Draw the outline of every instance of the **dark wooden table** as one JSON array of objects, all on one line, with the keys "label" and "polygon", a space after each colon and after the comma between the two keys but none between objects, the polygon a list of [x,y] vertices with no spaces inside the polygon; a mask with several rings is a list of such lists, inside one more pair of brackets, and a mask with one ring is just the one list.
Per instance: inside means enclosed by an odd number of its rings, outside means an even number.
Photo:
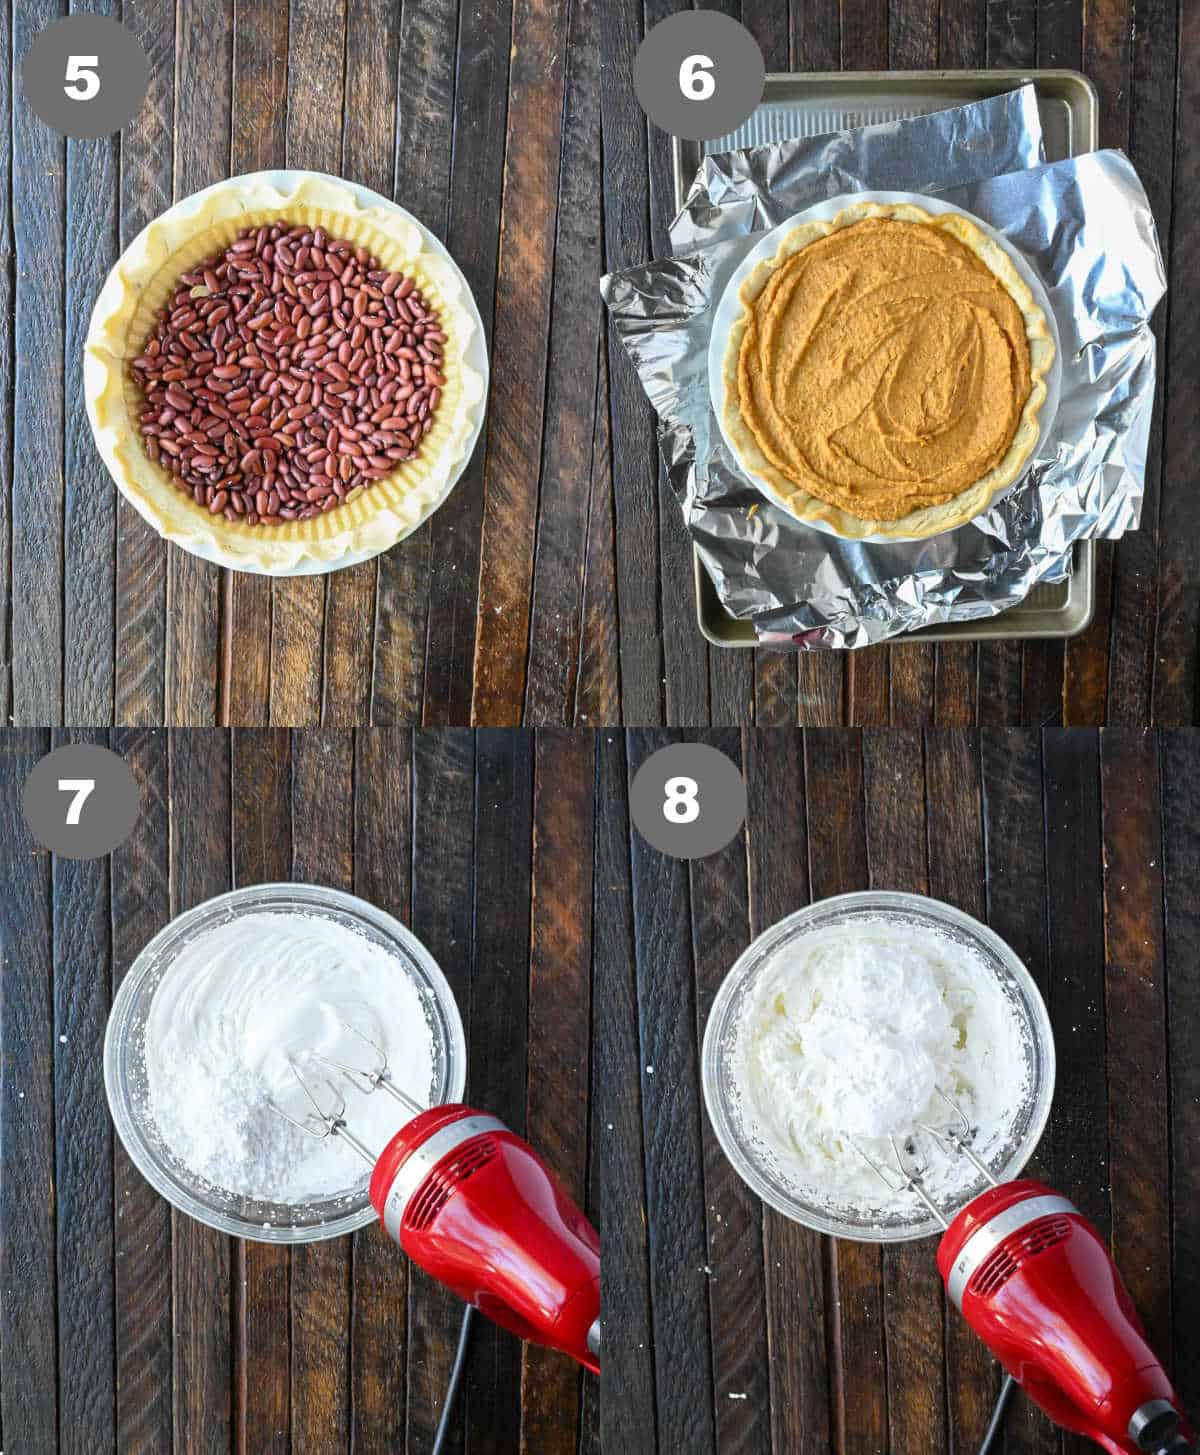
[{"label": "dark wooden table", "polygon": [[[597,0],[134,0],[97,0],[87,8],[116,14],[140,37],[153,65],[148,100],[120,138],[64,142],[30,112],[13,77],[34,36],[61,13],[59,0],[18,0],[0,41],[3,170],[12,178],[0,204],[0,367],[0,600],[8,626],[0,698],[6,719],[22,724],[403,724],[616,721],[617,698],[612,589],[612,515],[605,455],[592,456],[600,361]],[[432,521],[380,560],[331,576],[275,582],[223,572],[163,543],[115,491],[92,444],[78,363],[94,298],[121,249],[171,202],[232,174],[285,165],[339,174],[394,197],[444,240],[468,278],[493,345],[489,424],[462,481]]]},{"label": "dark wooden table", "polygon": [[[597,981],[596,1085],[608,1142],[604,1252],[606,1321],[623,1332],[607,1344],[604,1447],[656,1455],[830,1455],[940,1455],[977,1449],[999,1384],[995,1365],[959,1317],[946,1309],[931,1241],[882,1248],[824,1238],[762,1208],[721,1154],[701,1105],[697,1049],[715,991],[749,938],[808,900],[871,886],[929,893],[988,921],[1021,955],[1045,995],[1055,1030],[1059,1074],[1051,1121],[1030,1170],[1071,1196],[1107,1235],[1153,1343],[1173,1369],[1183,1401],[1200,1412],[1200,1077],[1193,1045],[1200,1027],[1198,880],[1200,873],[1200,739],[1194,734],[1153,735],[1119,730],[1032,733],[904,732],[714,732],[706,739],[741,762],[749,786],[749,830],[718,855],[688,865],[661,856],[623,828],[628,776],[669,734],[643,731],[600,747],[600,789],[610,806],[598,845],[610,912],[602,946],[611,972]],[[1092,1445],[1059,1438],[1019,1393],[1010,1411],[1005,1452],[1084,1455]]]},{"label": "dark wooden table", "polygon": [[[294,878],[352,890],[403,918],[432,950],[455,990],[469,1041],[468,1095],[532,1138],[580,1201],[595,1203],[601,1134],[589,1101],[592,953],[593,740],[588,736],[371,730],[358,734],[127,730],[112,736],[142,786],[143,814],[133,835],[110,859],[72,864],[34,850],[19,810],[20,787],[50,736],[8,729],[0,734],[0,840],[3,844],[0,1240],[0,1446],[14,1455],[163,1455],[167,1452],[428,1455],[453,1356],[462,1306],[410,1265],[378,1229],[291,1250],[229,1240],[174,1212],[140,1178],[110,1131],[100,1054],[111,994],[139,950],[173,913],[238,884]],[[597,1382],[562,1356],[528,1347],[479,1320],[455,1437],[454,1455],[593,1455],[599,1451]]]},{"label": "dark wooden table", "polygon": [[[1128,151],[1150,196],[1174,289],[1155,317],[1160,349],[1160,382],[1141,531],[1100,550],[1097,614],[1088,633],[1068,643],[907,644],[850,654],[708,649],[695,624],[691,554],[674,498],[659,480],[651,413],[619,344],[609,333],[609,408],[613,469],[622,721],[631,724],[932,724],[1190,724],[1197,718],[1197,632],[1200,625],[1200,523],[1194,482],[1200,466],[1200,431],[1195,404],[1200,380],[1200,346],[1183,300],[1200,263],[1200,11],[1197,6],[1110,0],[947,0],[735,0],[704,0],[744,23],[760,42],[770,71],[1069,67],[1083,70],[1099,88],[1102,145]],[[667,252],[665,227],[673,212],[669,137],[647,124],[627,79],[644,27],[685,6],[669,0],[615,0],[601,7],[604,267],[616,269]]]},{"label": "dark wooden table", "polygon": [[[1200,361],[1189,320],[1160,307],[1161,379],[1142,531],[1101,552],[1096,623],[1071,644],[899,645],[853,656],[708,650],[693,620],[690,554],[674,502],[659,486],[651,414],[626,362],[600,324],[599,274],[663,251],[671,201],[668,137],[645,123],[629,78],[643,27],[682,7],[664,0],[423,0],[400,7],[381,0],[128,0],[121,15],[150,53],[154,75],[146,105],[119,139],[63,142],[32,116],[11,79],[33,36],[60,13],[58,0],[20,0],[0,42],[0,109],[11,189],[0,203],[0,246],[14,261],[0,276],[0,363],[9,395],[0,416],[0,594],[8,627],[0,700],[14,723],[628,723],[1189,723],[1196,717],[1200,533],[1191,484],[1200,460],[1194,399]],[[467,274],[494,344],[489,425],[462,482],[431,522],[380,560],[330,577],[278,582],[221,572],[163,544],[113,490],[89,439],[78,362],[92,302],[119,249],[170,202],[229,174],[283,164],[338,172],[396,197],[445,240]],[[1079,66],[1100,88],[1103,144],[1129,149],[1151,198],[1180,298],[1200,262],[1200,19],[1190,6],[1122,1],[1058,0],[799,0],[721,0],[756,36],[772,69]]]}]

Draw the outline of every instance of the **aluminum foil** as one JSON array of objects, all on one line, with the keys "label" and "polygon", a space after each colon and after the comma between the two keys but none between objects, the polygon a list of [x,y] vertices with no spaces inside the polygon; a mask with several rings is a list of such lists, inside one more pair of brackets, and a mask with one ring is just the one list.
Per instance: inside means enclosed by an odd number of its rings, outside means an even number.
[{"label": "aluminum foil", "polygon": [[1037,165],[1044,161],[1043,134],[1034,85],[1028,84],[1004,95],[923,116],[705,157],[681,210],[669,229],[672,252],[677,256],[729,238],[770,229],[807,207],[848,192],[870,189],[926,193]]},{"label": "aluminum foil", "polygon": [[[708,158],[671,232],[673,245],[696,250],[608,276],[601,285],[616,330],[659,417],[659,447],[689,530],[727,611],[752,622],[760,640],[812,647],[859,647],[933,623],[990,617],[1018,603],[1039,582],[1060,580],[1069,572],[1072,544],[1087,537],[1115,538],[1138,525],[1154,387],[1155,343],[1148,319],[1166,287],[1163,265],[1148,199],[1126,156],[1110,150],[1044,166],[1034,90],[1029,85],[1005,96],[918,118]],[[1056,420],[1017,489],[966,527],[931,540],[883,544],[846,542],[804,526],[766,499],[740,471],[721,437],[709,398],[707,360],[712,316],[726,281],[766,227],[832,195],[885,187],[939,196],[990,223],[1035,266],[1050,297],[1062,346],[1062,388]]]}]

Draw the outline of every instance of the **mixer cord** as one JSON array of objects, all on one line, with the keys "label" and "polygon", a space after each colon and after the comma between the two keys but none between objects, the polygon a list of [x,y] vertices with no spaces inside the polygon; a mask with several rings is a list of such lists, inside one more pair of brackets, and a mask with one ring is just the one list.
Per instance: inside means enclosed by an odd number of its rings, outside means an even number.
[{"label": "mixer cord", "polygon": [[1006,1374],[989,1425],[977,1455],[992,1455],[999,1447],[998,1442],[1006,1410],[1016,1384],[1015,1378]]},{"label": "mixer cord", "polygon": [[447,1389],[442,1413],[431,1450],[430,1455],[443,1455],[462,1381],[476,1311],[472,1305],[467,1304],[464,1311],[455,1357]]}]

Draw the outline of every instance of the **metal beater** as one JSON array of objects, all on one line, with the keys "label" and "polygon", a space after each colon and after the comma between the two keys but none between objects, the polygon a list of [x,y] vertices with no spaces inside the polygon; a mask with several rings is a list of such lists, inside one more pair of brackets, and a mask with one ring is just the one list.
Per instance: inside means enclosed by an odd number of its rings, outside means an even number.
[{"label": "metal beater", "polygon": [[[321,1140],[336,1135],[348,1144],[364,1161],[373,1166],[379,1158],[350,1131],[345,1121],[346,1099],[331,1077],[322,1078],[330,1094],[329,1106],[323,1106],[302,1074],[295,1058],[288,1059],[290,1070],[313,1111],[300,1118],[293,1116],[275,1101],[270,1103],[272,1110],[299,1129]],[[343,1063],[314,1052],[309,1052],[309,1058],[341,1076],[365,1096],[381,1089],[404,1107],[409,1114],[415,1116],[427,1110],[426,1106],[396,1086],[391,1076],[388,1058],[385,1051],[363,1032],[345,1023],[339,1023],[346,1033],[359,1039],[375,1056],[375,1067],[371,1070]]]},{"label": "metal beater", "polygon": [[[894,1134],[888,1138],[895,1160],[895,1170],[878,1161],[857,1142],[852,1142],[855,1151],[894,1193],[910,1192],[915,1194],[944,1230],[950,1222],[924,1188],[924,1167],[911,1165],[915,1155],[910,1139],[901,1145]],[[961,1154],[967,1158],[992,1188],[1000,1184],[991,1171],[972,1149],[975,1131],[962,1108],[940,1087],[935,1087],[935,1093],[951,1112],[955,1123],[947,1127],[939,1127],[925,1121],[915,1123],[914,1130],[924,1133],[949,1155]]]}]

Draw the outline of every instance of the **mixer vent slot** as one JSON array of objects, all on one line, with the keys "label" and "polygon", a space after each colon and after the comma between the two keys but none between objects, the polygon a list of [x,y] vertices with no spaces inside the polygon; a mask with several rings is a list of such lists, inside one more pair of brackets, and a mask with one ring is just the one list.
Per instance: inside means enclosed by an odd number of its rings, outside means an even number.
[{"label": "mixer vent slot", "polygon": [[456,1189],[496,1156],[496,1144],[491,1138],[475,1139],[456,1157],[441,1167],[431,1176],[414,1201],[405,1220],[414,1231],[422,1231],[431,1224]]},{"label": "mixer vent slot", "polygon": [[980,1266],[971,1281],[971,1292],[976,1296],[985,1297],[997,1291],[1025,1261],[1038,1255],[1066,1239],[1070,1232],[1070,1221],[1064,1217],[1050,1217],[1037,1220],[1021,1231],[1018,1237],[995,1249]]}]

